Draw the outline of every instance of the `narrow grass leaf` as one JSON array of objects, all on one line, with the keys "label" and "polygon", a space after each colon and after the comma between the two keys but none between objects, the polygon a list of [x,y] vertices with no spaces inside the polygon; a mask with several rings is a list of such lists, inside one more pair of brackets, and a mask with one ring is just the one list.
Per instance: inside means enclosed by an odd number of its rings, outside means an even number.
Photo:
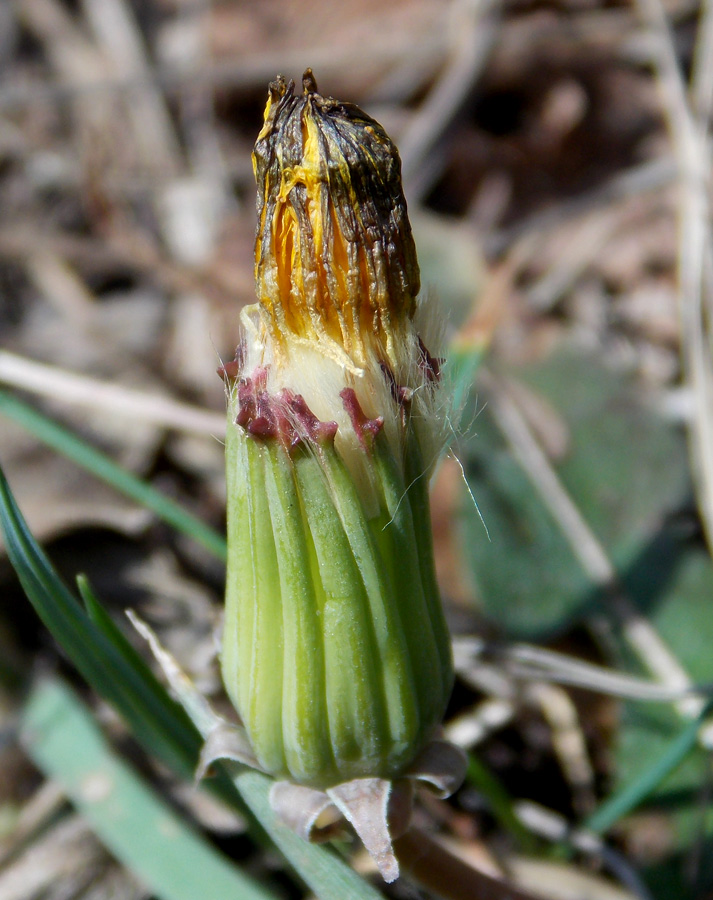
[{"label": "narrow grass leaf", "polygon": [[35,762],[47,776],[57,781],[109,850],[132,871],[162,900],[192,900],[207,896],[213,900],[274,900],[276,894],[246,876],[210,845],[183,819],[177,814],[124,762],[115,755],[85,708],[68,688],[58,681],[45,681],[36,686],[24,710],[22,724],[23,742]]},{"label": "narrow grass leaf", "polygon": [[[154,674],[146,661],[135,648],[103,607],[93,591],[87,577],[80,574],[77,578],[78,589],[84,604],[88,617],[110,643],[126,665],[132,669],[141,683],[144,694],[150,694],[159,708],[165,708],[169,699],[169,707],[179,720],[177,724],[180,729],[190,733],[195,731],[192,723],[181,706],[168,698],[166,689]],[[191,743],[190,750],[191,755],[198,751],[200,740]]]},{"label": "narrow grass leaf", "polygon": [[484,343],[470,342],[460,340],[449,348],[444,374],[450,395],[453,412],[452,417],[452,424],[455,436],[459,435],[463,426],[463,413],[470,393],[473,387],[477,371],[485,355],[487,347]]},{"label": "narrow grass leaf", "polygon": [[201,742],[199,735],[181,707],[166,694],[158,696],[149,689],[141,674],[130,665],[107,637],[92,621],[55,572],[44,553],[36,543],[15,502],[4,474],[0,468],[0,523],[4,534],[8,555],[26,594],[40,618],[75,666],[98,693],[119,710],[138,739],[151,752],[184,777],[190,778],[194,769]]},{"label": "narrow grass leaf", "polygon": [[691,720],[671,742],[666,750],[655,762],[604,802],[585,822],[585,826],[588,830],[603,834],[618,821],[641,804],[684,759],[696,746],[701,725],[713,708],[713,703],[708,703],[699,716]]},{"label": "narrow grass leaf", "polygon": [[201,544],[218,558],[225,560],[227,551],[224,538],[220,534],[150,485],[136,477],[82,439],[7,392],[0,390],[0,413],[12,419],[50,447],[141,505],[149,509],[169,525]]},{"label": "narrow grass leaf", "polygon": [[537,842],[533,835],[521,822],[514,810],[512,799],[501,782],[475,754],[469,754],[466,775],[467,782],[483,796],[488,804],[493,815],[504,829],[516,840],[523,851],[530,853],[535,853]]}]

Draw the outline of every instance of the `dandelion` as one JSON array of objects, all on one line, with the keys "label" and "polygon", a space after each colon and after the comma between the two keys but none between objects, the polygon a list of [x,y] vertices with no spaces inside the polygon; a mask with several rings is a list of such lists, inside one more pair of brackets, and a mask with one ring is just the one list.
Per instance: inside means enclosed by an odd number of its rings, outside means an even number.
[{"label": "dandelion", "polygon": [[444,438],[444,406],[439,393],[439,363],[425,344],[418,264],[401,185],[399,153],[380,125],[354,105],[321,96],[309,69],[300,95],[281,77],[270,85],[264,123],[252,155],[258,191],[255,268],[258,302],[242,311],[242,340],[235,361],[223,367],[228,391],[227,465],[228,561],[225,621],[221,662],[225,687],[243,722],[259,766],[278,778],[324,790],[359,777],[389,779],[401,776],[432,737],[443,716],[453,679],[450,642],[435,580],[427,485]]}]

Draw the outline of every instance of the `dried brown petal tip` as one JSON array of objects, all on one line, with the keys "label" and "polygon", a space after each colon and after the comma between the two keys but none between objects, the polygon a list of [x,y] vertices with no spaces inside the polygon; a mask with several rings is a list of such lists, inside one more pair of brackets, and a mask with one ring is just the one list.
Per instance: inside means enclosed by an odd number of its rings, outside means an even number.
[{"label": "dried brown petal tip", "polygon": [[268,87],[270,98],[274,101],[278,100],[289,90],[294,88],[294,81],[287,82],[284,76],[280,74],[276,78]]},{"label": "dried brown petal tip", "polygon": [[311,68],[307,68],[304,73],[302,78],[303,92],[306,94],[317,94],[318,90],[317,83]]},{"label": "dried brown petal tip", "polygon": [[264,124],[252,155],[258,187],[258,232],[256,246],[256,276],[258,296],[274,336],[287,349],[291,336],[329,343],[342,350],[356,366],[364,366],[372,354],[395,361],[399,354],[396,343],[403,338],[408,320],[412,317],[420,284],[419,271],[401,183],[399,153],[380,125],[356,106],[320,96],[310,69],[303,76],[303,94],[295,96],[292,82],[285,87],[284,80],[272,83]]}]

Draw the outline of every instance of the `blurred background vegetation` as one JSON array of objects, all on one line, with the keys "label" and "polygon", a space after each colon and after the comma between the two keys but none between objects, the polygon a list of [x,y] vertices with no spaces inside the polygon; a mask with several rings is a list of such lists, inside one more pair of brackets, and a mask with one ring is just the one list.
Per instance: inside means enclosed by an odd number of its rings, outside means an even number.
[{"label": "blurred background vegetation", "polygon": [[[122,615],[128,606],[149,622],[198,687],[224,710],[215,658],[223,582],[220,537],[181,516],[184,509],[220,533],[224,518],[223,386],[214,369],[235,352],[239,307],[253,300],[254,186],[249,153],[261,123],[267,83],[279,72],[296,79],[311,65],[322,93],[356,102],[380,121],[399,146],[427,301],[443,306],[445,371],[456,397],[451,448],[433,482],[433,510],[437,563],[460,672],[444,733],[472,753],[468,782],[448,803],[423,798],[416,824],[493,881],[457,895],[504,898],[516,882],[524,896],[575,899],[713,897],[713,733],[707,718],[713,675],[713,478],[712,248],[709,215],[710,127],[713,102],[713,6],[680,0],[304,0],[5,0],[0,8],[0,461],[31,530],[69,584],[83,571],[113,619],[147,659],[149,655]],[[299,898],[312,891],[233,809],[173,774],[142,749],[110,707],[89,692],[33,612],[0,544],[0,900],[178,897],[169,860],[157,874],[143,866],[155,825],[150,798],[170,804],[183,855],[205,872],[202,897],[223,897],[225,870],[200,856],[218,849],[274,897]],[[145,815],[126,825],[127,850],[107,839],[111,810],[88,809],[119,756],[132,762]],[[70,684],[93,709],[104,738],[69,713],[55,746],[31,729],[40,685]],[[343,847],[357,869],[390,898],[432,896],[408,876],[385,889],[355,843]],[[200,831],[198,846],[180,830],[190,820]],[[91,447],[120,466],[110,472]]]}]

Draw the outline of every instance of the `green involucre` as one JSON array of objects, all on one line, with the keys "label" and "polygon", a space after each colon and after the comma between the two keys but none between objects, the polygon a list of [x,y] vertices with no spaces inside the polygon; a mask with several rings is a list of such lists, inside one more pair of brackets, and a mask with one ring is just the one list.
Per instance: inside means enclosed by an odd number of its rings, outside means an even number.
[{"label": "green involucre", "polygon": [[432,555],[426,484],[406,486],[401,462],[394,459],[384,435],[378,435],[370,455],[381,506],[377,515],[368,518],[350,473],[330,441],[286,449],[278,439],[255,437],[237,424],[232,409],[227,432],[228,564],[222,663],[225,687],[243,720],[260,764],[272,775],[321,788],[357,777],[393,777],[403,772],[441,720],[453,681],[450,644],[433,573]]}]

